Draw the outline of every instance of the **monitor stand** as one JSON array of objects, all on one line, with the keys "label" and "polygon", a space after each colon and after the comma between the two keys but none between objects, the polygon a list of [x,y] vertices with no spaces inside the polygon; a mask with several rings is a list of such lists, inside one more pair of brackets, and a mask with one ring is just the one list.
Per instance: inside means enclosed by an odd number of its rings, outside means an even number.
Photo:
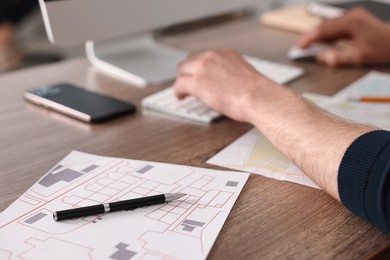
[{"label": "monitor stand", "polygon": [[129,39],[102,43],[96,43],[92,41],[88,41],[85,45],[86,49],[86,53],[90,63],[100,71],[111,75],[137,86],[143,87],[149,85],[161,84],[175,78],[178,64],[187,56],[187,52],[163,46],[158,44],[151,35],[147,35]]}]

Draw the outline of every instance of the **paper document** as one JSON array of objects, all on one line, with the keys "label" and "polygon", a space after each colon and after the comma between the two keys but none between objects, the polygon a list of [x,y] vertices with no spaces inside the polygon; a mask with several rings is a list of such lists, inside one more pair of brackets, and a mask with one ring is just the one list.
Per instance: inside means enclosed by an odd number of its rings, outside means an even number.
[{"label": "paper document", "polygon": [[332,97],[336,100],[343,101],[350,99],[355,99],[359,98],[363,96],[383,96],[390,97],[390,74],[386,73],[376,72],[374,71],[367,74],[363,77],[345,88]]},{"label": "paper document", "polygon": [[[115,259],[119,260],[136,259],[205,259],[248,178],[249,173],[211,170],[193,167],[97,156],[74,151],[59,163],[0,215],[0,259]],[[128,211],[122,211],[57,222],[52,219],[52,212],[67,209],[159,194],[176,192],[189,194],[177,201]]]},{"label": "paper document", "polygon": [[[348,121],[360,123],[387,130],[390,130],[390,103],[375,103],[365,102],[343,101],[339,101],[336,99],[323,96],[310,94],[310,99],[314,101],[316,105]],[[390,89],[390,81],[388,86]],[[305,95],[306,97],[309,95]]]},{"label": "paper document", "polygon": [[[311,180],[298,168],[292,163],[281,153],[256,129],[252,129],[247,133],[221,151],[209,160],[207,162],[211,164],[242,171],[258,174],[263,176],[305,185],[311,187],[318,188],[318,186]],[[363,95],[386,95],[390,96],[390,75],[376,72],[372,72],[351,85],[337,95],[333,97],[311,94],[305,94],[303,95],[318,106],[340,117],[352,122],[356,122],[377,127],[381,129],[390,130],[390,103],[375,103],[353,102],[346,101],[348,97],[353,97]]]}]

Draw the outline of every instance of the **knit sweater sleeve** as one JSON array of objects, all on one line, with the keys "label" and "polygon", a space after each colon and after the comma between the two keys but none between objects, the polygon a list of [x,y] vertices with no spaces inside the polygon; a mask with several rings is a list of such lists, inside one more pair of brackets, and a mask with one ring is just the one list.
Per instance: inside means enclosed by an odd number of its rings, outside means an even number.
[{"label": "knit sweater sleeve", "polygon": [[390,234],[390,132],[380,130],[367,133],[361,136],[354,141],[347,150],[340,165],[338,176],[338,188],[341,201],[350,211],[363,218],[388,234]]}]

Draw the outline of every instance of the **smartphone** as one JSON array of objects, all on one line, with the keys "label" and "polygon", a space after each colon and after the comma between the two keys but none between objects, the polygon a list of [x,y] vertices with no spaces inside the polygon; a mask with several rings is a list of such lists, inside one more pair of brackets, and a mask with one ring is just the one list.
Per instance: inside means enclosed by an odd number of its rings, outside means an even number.
[{"label": "smartphone", "polygon": [[32,89],[28,89],[24,94],[25,99],[37,105],[47,108],[88,123],[100,123],[118,116],[135,112],[136,107],[131,103],[107,96],[89,91],[79,86],[69,83],[57,83],[59,84],[50,85]]}]

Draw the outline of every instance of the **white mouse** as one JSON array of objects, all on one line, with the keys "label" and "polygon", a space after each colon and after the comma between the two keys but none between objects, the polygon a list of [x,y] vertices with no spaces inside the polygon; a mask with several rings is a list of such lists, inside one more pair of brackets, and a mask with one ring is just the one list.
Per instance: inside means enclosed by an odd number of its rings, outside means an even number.
[{"label": "white mouse", "polygon": [[311,44],[308,48],[305,48],[305,49],[294,46],[295,47],[290,48],[287,55],[290,60],[309,59],[314,59],[317,53],[325,49],[330,48],[330,45],[325,44],[321,43],[313,43],[315,44]]}]

